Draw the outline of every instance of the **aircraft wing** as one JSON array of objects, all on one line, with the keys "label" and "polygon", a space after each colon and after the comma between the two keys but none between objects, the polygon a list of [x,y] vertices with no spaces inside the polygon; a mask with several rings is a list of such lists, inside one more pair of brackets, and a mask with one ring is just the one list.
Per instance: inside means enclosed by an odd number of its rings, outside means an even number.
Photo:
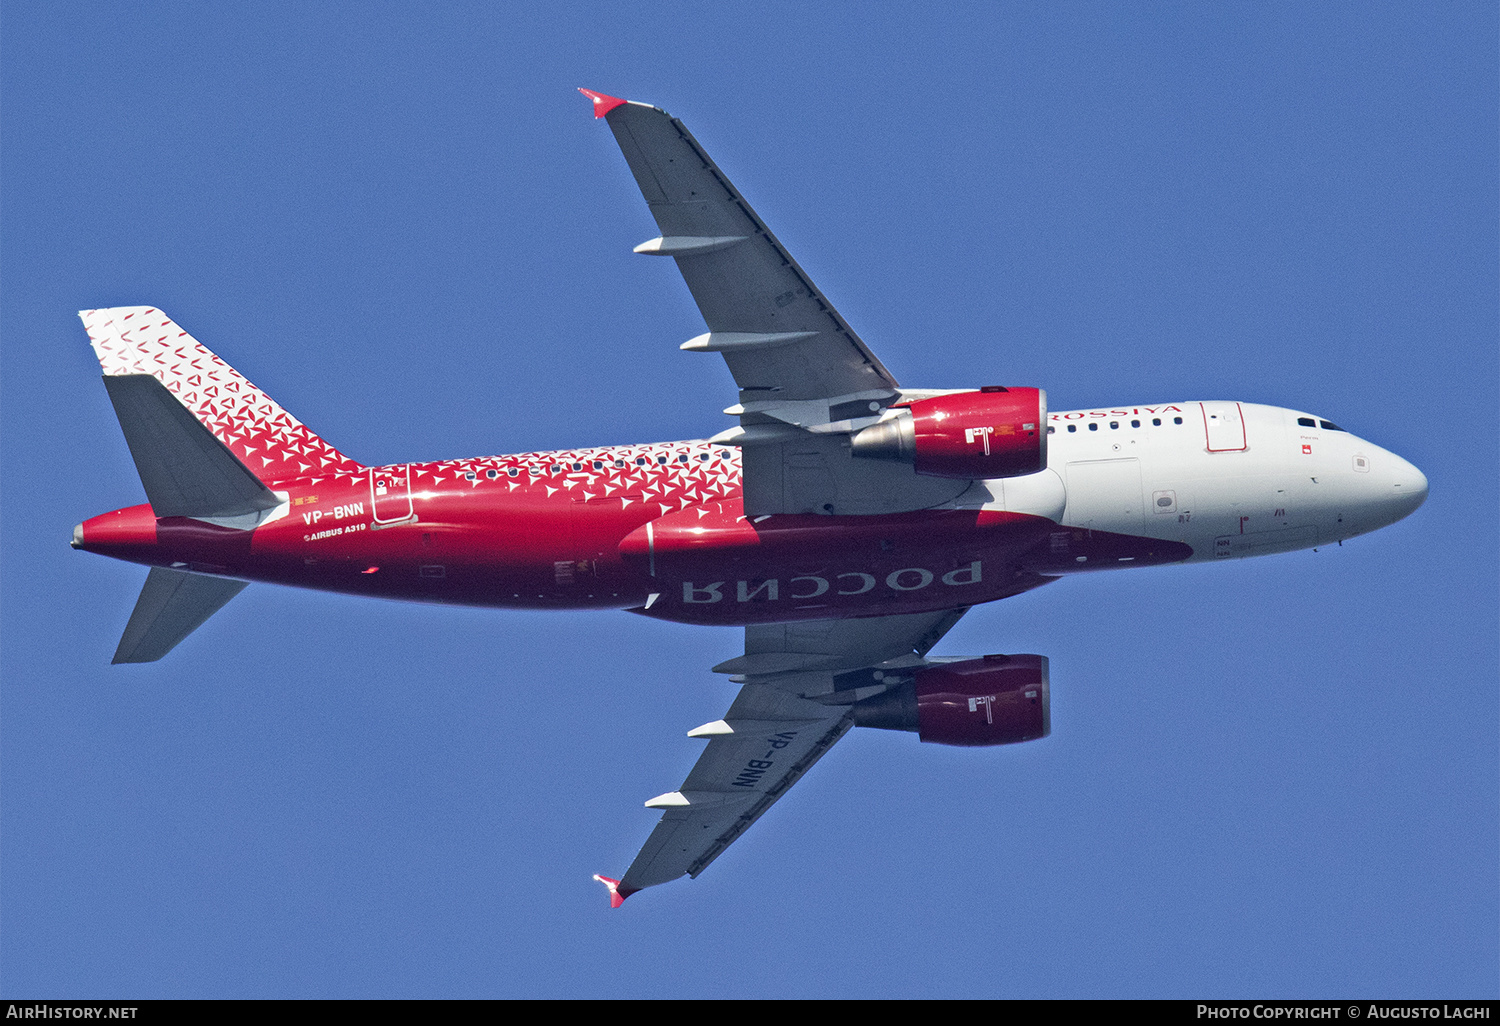
[{"label": "aircraft wing", "polygon": [[708,331],[682,344],[684,350],[721,353],[739,388],[739,403],[725,411],[741,417],[741,426],[713,439],[744,448],[744,494],[747,515],[801,512],[871,514],[929,508],[955,498],[968,483],[917,476],[910,467],[849,459],[848,434],[875,422],[901,396],[897,382],[822,293],[679,120],[655,107],[580,90],[593,101],[595,116],[607,120],[662,235],[634,248],[639,253],[673,257],[706,322]]},{"label": "aircraft wing", "polygon": [[875,671],[915,664],[964,615],[965,607],[931,613],[751,626],[745,628],[745,654],[713,668],[743,684],[724,718],[691,731],[688,736],[707,740],[707,747],[679,789],[646,801],[646,807],[661,810],[664,815],[621,880],[595,877],[609,886],[615,908],[631,893],[688,875],[696,877],[781,797],[854,723],[853,702],[885,690]]},{"label": "aircraft wing", "polygon": [[894,395],[897,382],[821,293],[679,120],[653,106],[609,98],[584,90],[610,126],[662,235],[635,248],[638,253],[673,256],[706,322],[709,332],[683,345],[685,349],[721,352],[742,391],[764,399],[767,392],[782,400],[818,400],[875,393],[885,400]]}]

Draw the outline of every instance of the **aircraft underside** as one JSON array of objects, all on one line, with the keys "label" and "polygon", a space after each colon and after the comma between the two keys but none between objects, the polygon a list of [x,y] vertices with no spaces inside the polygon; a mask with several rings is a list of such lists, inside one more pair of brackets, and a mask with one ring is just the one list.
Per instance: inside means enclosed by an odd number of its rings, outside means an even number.
[{"label": "aircraft underside", "polygon": [[73,546],[152,568],[113,658],[118,664],[159,660],[252,581],[387,598],[503,608],[617,608],[679,623],[744,626],[744,654],[713,667],[741,686],[725,717],[689,732],[707,746],[681,787],[645,802],[662,816],[623,878],[602,877],[616,905],[632,892],[704,870],[853,726],[909,731],[932,743],[980,747],[1038,740],[1051,731],[1047,657],[1013,653],[961,659],[928,654],[971,606],[1013,596],[1071,574],[1243,557],[1324,545],[1398,521],[1423,503],[1428,482],[1413,465],[1319,417],[1269,406],[1216,400],[1055,412],[1035,386],[904,389],[849,326],[683,126],[660,109],[584,91],[612,131],[662,233],[635,252],[674,259],[709,329],[681,347],[722,356],[738,389],[735,426],[706,440],[369,467],[339,452],[154,307],[119,307],[81,313],[148,500],[80,523]]}]

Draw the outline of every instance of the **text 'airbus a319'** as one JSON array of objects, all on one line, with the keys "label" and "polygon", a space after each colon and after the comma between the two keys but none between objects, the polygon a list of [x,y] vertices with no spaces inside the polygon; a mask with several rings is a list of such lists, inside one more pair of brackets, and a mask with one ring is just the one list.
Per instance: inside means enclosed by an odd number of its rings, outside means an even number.
[{"label": "text 'airbus a319'", "polygon": [[708,439],[368,467],[338,452],[154,307],[95,309],[81,314],[149,502],[89,518],[74,530],[73,546],[151,567],[113,662],[158,660],[252,581],[427,602],[537,609],[617,608],[680,623],[744,626],[744,654],[713,668],[742,686],[723,718],[689,732],[707,746],[681,787],[645,803],[664,814],[621,880],[602,877],[616,906],[634,891],[702,872],[853,726],[915,731],[922,741],[977,747],[1035,740],[1049,734],[1048,658],[1033,654],[933,657],[928,653],[971,606],[1017,595],[1070,574],[1262,555],[1332,543],[1397,522],[1424,502],[1428,481],[1412,464],[1312,413],[1227,400],[1134,404],[1057,413],[1039,387],[903,388],[864,344],[679,121],[654,107],[585,91],[618,143],[661,233],[635,251],[674,259],[709,329],[681,348],[722,355],[738,387],[737,426]]}]

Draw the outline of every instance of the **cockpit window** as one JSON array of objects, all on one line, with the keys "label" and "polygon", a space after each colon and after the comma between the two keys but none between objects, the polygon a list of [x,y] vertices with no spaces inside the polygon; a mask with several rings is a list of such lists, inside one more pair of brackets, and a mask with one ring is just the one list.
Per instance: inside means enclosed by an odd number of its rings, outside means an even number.
[{"label": "cockpit window", "polygon": [[1296,420],[1299,426],[1312,428],[1316,427],[1316,422],[1313,418],[1305,417],[1300,417]]},{"label": "cockpit window", "polygon": [[1322,419],[1319,423],[1322,429],[1336,431],[1343,431],[1343,429],[1331,422]]}]

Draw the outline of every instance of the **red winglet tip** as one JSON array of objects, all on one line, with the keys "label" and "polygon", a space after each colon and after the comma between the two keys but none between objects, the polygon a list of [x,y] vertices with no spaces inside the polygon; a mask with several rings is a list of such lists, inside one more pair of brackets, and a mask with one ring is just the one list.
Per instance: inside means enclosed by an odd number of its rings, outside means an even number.
[{"label": "red winglet tip", "polygon": [[604,884],[610,893],[611,909],[618,909],[628,897],[637,891],[633,889],[619,887],[621,881],[595,874],[593,879]]},{"label": "red winglet tip", "polygon": [[594,115],[596,119],[604,117],[614,109],[627,103],[624,99],[609,96],[587,89],[579,88],[579,92],[587,97],[592,101],[594,109]]}]

